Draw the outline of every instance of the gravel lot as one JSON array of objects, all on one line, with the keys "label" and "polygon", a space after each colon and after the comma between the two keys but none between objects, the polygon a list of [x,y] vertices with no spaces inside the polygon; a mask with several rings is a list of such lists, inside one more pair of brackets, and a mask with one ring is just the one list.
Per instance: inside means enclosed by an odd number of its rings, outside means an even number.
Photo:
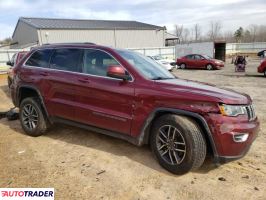
[{"label": "gravel lot", "polygon": [[[124,141],[69,126],[58,125],[44,136],[33,138],[24,134],[18,121],[8,121],[4,119],[0,119],[0,187],[55,187],[56,199],[130,199],[134,200],[145,199],[266,199],[266,152],[265,148],[266,140],[266,102],[265,98],[266,90],[266,79],[255,72],[260,61],[253,61],[248,64],[247,74],[235,74],[233,65],[227,64],[225,69],[217,71],[195,70],[176,70],[174,73],[181,78],[189,79],[211,83],[249,94],[253,98],[257,113],[261,123],[261,130],[258,137],[247,155],[240,160],[216,167],[208,159],[200,170],[181,176],[176,176],[161,168],[150,151],[148,146],[138,148]],[[0,80],[0,111],[4,111],[12,106],[5,77]]]}]

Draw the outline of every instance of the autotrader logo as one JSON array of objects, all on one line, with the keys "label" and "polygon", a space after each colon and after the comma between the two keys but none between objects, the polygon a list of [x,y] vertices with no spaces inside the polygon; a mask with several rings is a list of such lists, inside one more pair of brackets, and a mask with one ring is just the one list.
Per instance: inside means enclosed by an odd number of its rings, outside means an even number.
[{"label": "autotrader logo", "polygon": [[54,200],[54,188],[0,188],[0,200],[37,200],[35,199],[42,200]]}]

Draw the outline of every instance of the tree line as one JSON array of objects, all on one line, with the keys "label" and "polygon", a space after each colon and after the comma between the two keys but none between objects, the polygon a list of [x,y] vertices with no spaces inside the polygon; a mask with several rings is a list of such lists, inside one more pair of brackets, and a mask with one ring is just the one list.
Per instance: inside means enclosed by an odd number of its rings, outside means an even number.
[{"label": "tree line", "polygon": [[217,41],[222,40],[231,43],[243,43],[262,42],[266,42],[266,25],[258,25],[252,24],[246,27],[247,28],[239,27],[237,30],[233,31],[223,31],[223,27],[221,22],[219,21],[211,21],[208,27],[207,28],[207,32],[205,29],[203,33],[203,27],[198,24],[194,24],[192,28],[187,28],[182,25],[174,25],[174,33],[179,39],[181,43],[198,42]]}]

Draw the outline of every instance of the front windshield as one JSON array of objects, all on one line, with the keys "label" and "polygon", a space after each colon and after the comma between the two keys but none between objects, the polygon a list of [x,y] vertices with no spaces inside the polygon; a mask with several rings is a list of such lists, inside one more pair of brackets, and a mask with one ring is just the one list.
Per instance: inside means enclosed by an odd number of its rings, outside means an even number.
[{"label": "front windshield", "polygon": [[140,73],[145,77],[152,80],[171,79],[176,78],[162,66],[157,63],[149,58],[143,55],[142,54],[127,50],[117,50],[117,51],[119,54],[121,56],[126,60]]}]

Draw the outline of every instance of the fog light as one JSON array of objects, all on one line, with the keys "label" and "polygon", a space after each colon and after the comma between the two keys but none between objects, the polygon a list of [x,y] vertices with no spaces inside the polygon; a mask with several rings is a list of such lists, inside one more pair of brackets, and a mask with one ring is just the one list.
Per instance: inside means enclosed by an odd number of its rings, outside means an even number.
[{"label": "fog light", "polygon": [[233,137],[234,142],[240,143],[241,142],[245,142],[248,138],[249,134],[247,133],[236,133],[238,134],[234,134]]}]

